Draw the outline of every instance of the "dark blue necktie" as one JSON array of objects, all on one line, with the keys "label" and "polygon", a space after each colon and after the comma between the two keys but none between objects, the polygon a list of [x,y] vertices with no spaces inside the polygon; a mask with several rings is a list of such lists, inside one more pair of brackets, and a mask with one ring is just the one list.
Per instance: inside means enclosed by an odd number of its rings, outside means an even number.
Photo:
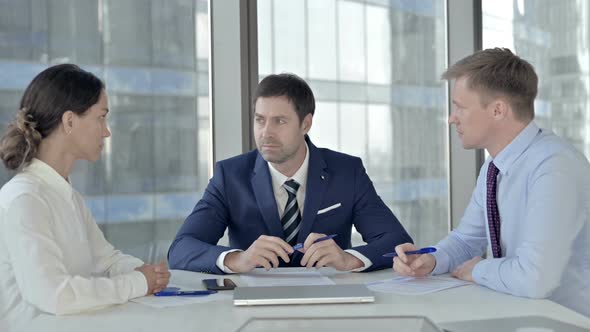
[{"label": "dark blue necktie", "polygon": [[497,202],[497,176],[499,171],[492,161],[490,162],[487,174],[487,208],[488,224],[491,242],[493,257],[498,258],[502,257],[500,241],[500,217]]},{"label": "dark blue necktie", "polygon": [[297,235],[300,227],[301,217],[297,201],[296,196],[297,191],[300,185],[294,180],[289,180],[284,183],[283,186],[287,192],[288,198],[284,212],[281,218],[281,222],[283,229],[285,241],[292,245],[295,245],[297,240]]}]

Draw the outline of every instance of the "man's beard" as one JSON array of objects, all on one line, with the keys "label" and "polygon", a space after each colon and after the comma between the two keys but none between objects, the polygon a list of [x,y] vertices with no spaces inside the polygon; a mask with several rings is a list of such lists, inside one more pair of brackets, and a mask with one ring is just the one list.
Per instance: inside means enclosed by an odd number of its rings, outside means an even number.
[{"label": "man's beard", "polygon": [[286,152],[288,151],[279,150],[277,154],[260,152],[260,148],[259,151],[265,160],[266,161],[275,164],[281,164],[291,159],[295,156],[297,151],[296,150],[291,152],[292,153]]}]

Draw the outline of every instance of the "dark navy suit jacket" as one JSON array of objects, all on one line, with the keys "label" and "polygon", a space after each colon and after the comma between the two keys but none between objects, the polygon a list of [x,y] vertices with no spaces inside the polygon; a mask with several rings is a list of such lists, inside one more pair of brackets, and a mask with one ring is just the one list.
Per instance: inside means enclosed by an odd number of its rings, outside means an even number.
[{"label": "dark navy suit jacket", "polygon": [[[213,177],[210,181],[203,196],[178,232],[169,250],[168,256],[170,268],[212,273],[224,273],[216,265],[216,260],[222,252],[232,249],[246,250],[260,235],[268,235],[284,238],[273,189],[268,164],[255,149],[250,152],[216,163]],[[306,137],[310,154],[305,201],[298,241],[302,243],[310,233],[339,234],[334,240],[342,249],[354,249],[372,261],[372,265],[367,271],[392,267],[392,258],[383,258],[382,254],[393,251],[395,246],[412,240],[398,220],[377,194],[364,168],[360,158],[317,147]],[[351,248],[351,236],[353,224],[367,244]],[[229,230],[230,247],[215,245],[227,229]],[[281,260],[281,266],[300,266],[301,253],[296,252],[289,265]],[[339,203],[339,207],[318,215],[321,210]]]}]

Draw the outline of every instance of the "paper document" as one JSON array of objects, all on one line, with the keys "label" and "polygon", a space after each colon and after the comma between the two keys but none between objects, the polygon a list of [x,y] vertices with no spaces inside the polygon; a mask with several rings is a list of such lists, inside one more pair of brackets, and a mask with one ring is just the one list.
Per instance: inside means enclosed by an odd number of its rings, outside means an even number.
[{"label": "paper document", "polygon": [[[157,296],[151,295],[133,299],[130,301],[155,308],[164,308],[200,303],[204,303],[221,300],[232,300],[233,296],[233,292],[223,291],[219,291],[218,293],[204,296]],[[181,290],[192,290],[175,285],[168,285],[168,287],[177,287]]]},{"label": "paper document", "polygon": [[284,268],[272,269],[268,271],[259,268],[240,276],[240,279],[245,282],[248,286],[266,287],[279,286],[290,286],[313,285],[331,285],[336,284],[327,276],[335,274],[334,269],[328,269]]},{"label": "paper document", "polygon": [[395,293],[405,295],[419,295],[431,293],[451,288],[472,284],[472,283],[451,277],[436,276],[420,277],[419,278],[398,276],[394,278],[373,282],[367,283],[367,287],[373,291],[389,293]]}]

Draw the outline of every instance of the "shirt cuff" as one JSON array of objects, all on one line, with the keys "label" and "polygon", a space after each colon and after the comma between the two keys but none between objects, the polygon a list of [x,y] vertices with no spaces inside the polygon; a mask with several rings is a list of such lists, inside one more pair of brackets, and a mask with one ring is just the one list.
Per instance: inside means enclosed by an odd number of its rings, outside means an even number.
[{"label": "shirt cuff", "polygon": [[488,259],[484,259],[476,264],[473,268],[472,271],[472,278],[474,282],[480,285],[486,285],[487,283],[487,279],[486,277],[489,272],[487,271],[488,269],[490,260]]},{"label": "shirt cuff", "polygon": [[140,297],[146,296],[148,291],[148,283],[146,278],[142,272],[138,271],[133,271],[129,274],[132,284],[131,299],[135,298]]},{"label": "shirt cuff", "polygon": [[242,251],[244,250],[237,249],[233,249],[231,250],[225,251],[221,253],[218,257],[216,261],[216,266],[221,270],[226,273],[230,274],[234,274],[236,272],[234,272],[223,264],[225,259],[226,255],[232,252],[238,251]]},{"label": "shirt cuff", "polygon": [[351,270],[350,272],[360,272],[365,270],[372,266],[372,262],[366,257],[357,251],[351,249],[344,250],[344,251],[354,256],[363,262],[364,266],[356,269]]},{"label": "shirt cuff", "polygon": [[436,252],[432,253],[435,259],[435,266],[431,274],[434,275],[446,273],[448,273],[450,261],[448,254],[439,248],[438,247]]}]

